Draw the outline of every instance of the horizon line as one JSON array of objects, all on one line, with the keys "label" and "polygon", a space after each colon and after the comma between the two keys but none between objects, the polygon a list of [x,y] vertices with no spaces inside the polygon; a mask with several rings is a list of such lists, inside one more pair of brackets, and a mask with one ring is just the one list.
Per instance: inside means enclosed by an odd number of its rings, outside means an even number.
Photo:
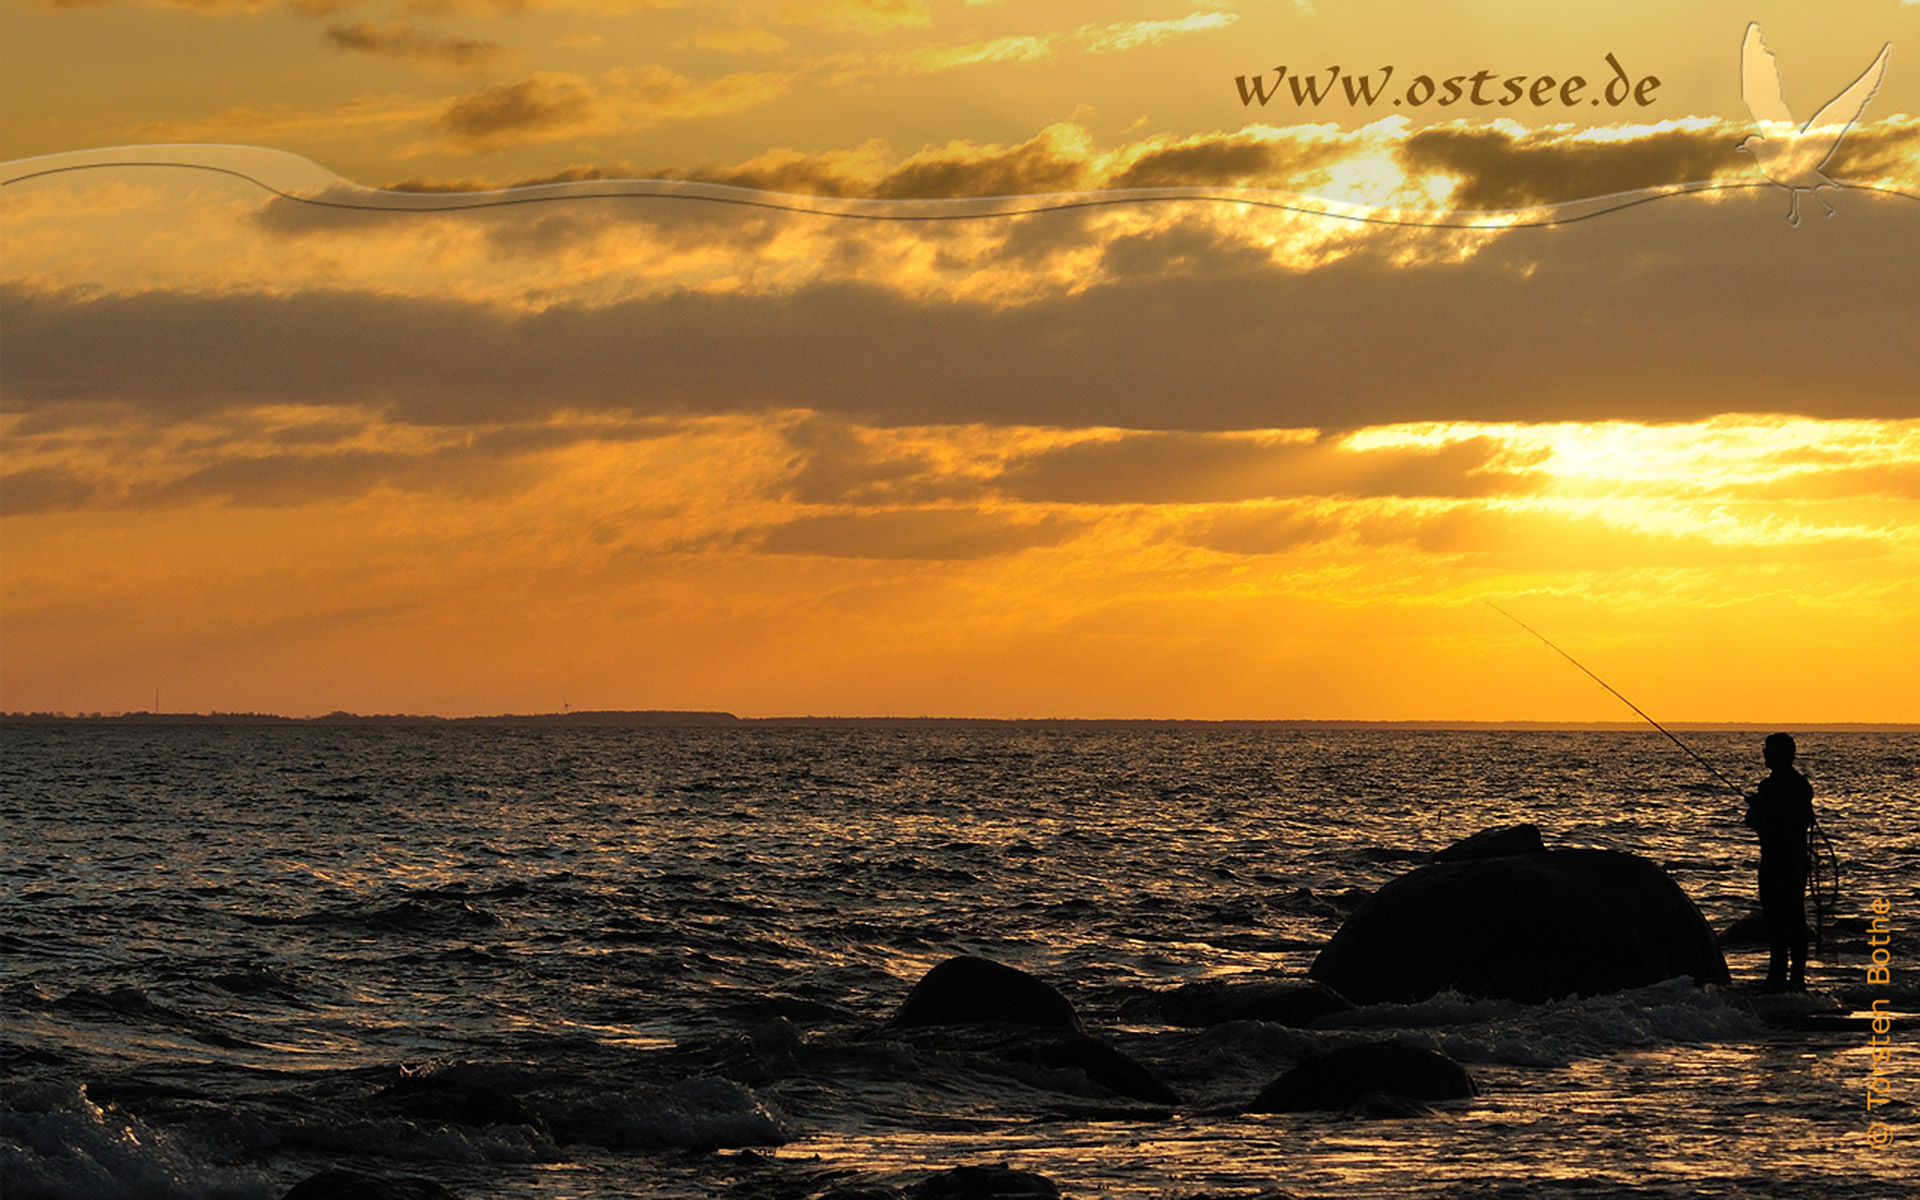
[{"label": "horizon line", "polygon": [[[1656,730],[1643,721],[1511,718],[1485,719],[1452,718],[1226,717],[1133,717],[897,715],[799,715],[743,716],[720,710],[643,709],[569,710],[554,712],[450,716],[428,713],[359,713],[337,710],[325,714],[298,716],[248,711],[170,712],[139,710],[112,712],[0,711],[0,725],[103,724],[132,725],[335,725],[414,726],[461,725],[602,728],[704,728],[882,726],[907,727],[976,726],[1275,728],[1279,729],[1484,730]],[[1705,731],[1920,732],[1920,721],[1844,721],[1668,720],[1668,727]]]}]

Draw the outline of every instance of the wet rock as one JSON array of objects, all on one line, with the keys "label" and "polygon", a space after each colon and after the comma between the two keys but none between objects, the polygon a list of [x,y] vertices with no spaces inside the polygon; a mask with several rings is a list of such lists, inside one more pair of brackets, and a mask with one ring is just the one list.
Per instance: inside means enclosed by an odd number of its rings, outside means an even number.
[{"label": "wet rock", "polygon": [[1159,1106],[1180,1104],[1180,1096],[1147,1067],[1100,1038],[1083,1033],[1071,1033],[1048,1028],[982,1024],[896,1031],[899,1037],[918,1047],[947,1055],[975,1058],[979,1068],[1013,1076],[1032,1086],[1092,1100],[1106,1100],[1110,1094]]},{"label": "wet rock", "polygon": [[1717,937],[1718,944],[1723,947],[1766,947],[1770,943],[1764,917],[1759,911],[1748,913],[1733,921]]},{"label": "wet rock", "polygon": [[1570,995],[1602,994],[1688,975],[1699,984],[1729,982],[1728,969],[1710,927],[1689,898],[1658,865],[1637,856],[1609,850],[1563,849],[1524,855],[1432,864],[1391,881],[1355,910],[1316,959],[1309,973],[1356,1003],[1415,1002],[1449,989],[1470,995],[1538,1003]]},{"label": "wet rock", "polygon": [[1438,1116],[1432,1107],[1418,1100],[1388,1092],[1371,1092],[1362,1097],[1342,1113],[1344,1118],[1364,1120],[1423,1118]]},{"label": "wet rock", "polygon": [[346,1169],[336,1168],[321,1172],[297,1184],[284,1195],[283,1200],[460,1200],[456,1194],[433,1181],[409,1177],[368,1175]]},{"label": "wet rock", "polygon": [[962,1166],[930,1176],[920,1184],[914,1193],[916,1200],[1027,1200],[1031,1198],[1056,1198],[1060,1196],[1058,1187],[1043,1176],[1002,1165],[998,1166]]},{"label": "wet rock", "polygon": [[1173,1105],[1180,1103],[1180,1096],[1143,1065],[1123,1052],[1088,1035],[1075,1034],[1001,1047],[999,1056],[1010,1061],[1027,1063],[1052,1069],[1075,1069],[1085,1074],[1089,1081],[1118,1095],[1155,1104]]},{"label": "wet rock", "polygon": [[518,1097],[487,1078],[496,1072],[483,1066],[463,1064],[441,1068],[403,1069],[395,1081],[373,1097],[374,1102],[411,1119],[478,1127],[504,1125],[526,1126],[542,1132],[548,1127],[542,1117]]},{"label": "wet rock", "polygon": [[1541,852],[1545,849],[1538,826],[1529,822],[1500,828],[1484,830],[1454,842],[1433,855],[1434,862],[1455,862]]},{"label": "wet rock", "polygon": [[1026,972],[976,957],[962,956],[935,965],[913,988],[891,1022],[900,1028],[979,1023],[1007,1023],[1055,1028],[1076,1033],[1084,1030],[1070,1002],[1049,984]]},{"label": "wet rock", "polygon": [[1305,983],[1262,980],[1243,982],[1210,980],[1186,984],[1159,998],[1159,1011],[1167,1023],[1188,1028],[1202,1028],[1234,1021],[1263,1021],[1290,1026],[1304,1026],[1322,1015],[1352,1009],[1352,1005],[1329,986],[1318,982]]},{"label": "wet rock", "polygon": [[1478,1090],[1465,1068],[1442,1053],[1397,1042],[1369,1042],[1340,1048],[1304,1061],[1275,1079],[1254,1101],[1249,1111],[1278,1112],[1358,1110],[1362,1115],[1424,1115],[1423,1101],[1472,1097]]},{"label": "wet rock", "polygon": [[932,1037],[943,1050],[979,1054],[1006,1062],[1049,1069],[1079,1071],[1094,1086],[1127,1098],[1160,1105],[1179,1104],[1179,1096],[1147,1068],[1125,1053],[1086,1033],[1070,1003],[1049,984],[1025,972],[975,957],[958,957],[935,966],[914,987],[891,1022],[894,1028],[922,1042]]}]

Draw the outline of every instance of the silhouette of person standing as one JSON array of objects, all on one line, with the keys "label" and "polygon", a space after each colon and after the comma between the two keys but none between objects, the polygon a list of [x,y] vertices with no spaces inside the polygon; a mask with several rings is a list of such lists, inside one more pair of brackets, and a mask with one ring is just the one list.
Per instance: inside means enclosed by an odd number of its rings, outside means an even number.
[{"label": "silhouette of person standing", "polygon": [[1805,959],[1809,940],[1804,903],[1810,863],[1807,833],[1813,821],[1812,788],[1806,777],[1793,767],[1797,749],[1791,735],[1776,732],[1765,739],[1762,755],[1771,772],[1747,800],[1746,825],[1758,833],[1761,851],[1758,882],[1763,916],[1769,939],[1769,965],[1765,991],[1805,990]]}]

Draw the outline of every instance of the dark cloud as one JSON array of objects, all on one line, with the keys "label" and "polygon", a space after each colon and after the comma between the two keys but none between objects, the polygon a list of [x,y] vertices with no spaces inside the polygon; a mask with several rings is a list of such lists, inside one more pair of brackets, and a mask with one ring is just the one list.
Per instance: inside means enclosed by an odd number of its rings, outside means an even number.
[{"label": "dark cloud", "polygon": [[817,419],[804,422],[786,435],[795,450],[794,469],[789,481],[789,498],[807,504],[899,505],[980,498],[987,488],[977,479],[955,478],[938,466],[929,450],[916,448],[877,447],[859,436],[855,428],[838,421]]},{"label": "dark cloud", "polygon": [[599,97],[583,79],[539,71],[515,83],[488,87],[450,101],[432,123],[462,149],[485,149],[519,142],[526,135],[542,135],[585,123],[591,118]]},{"label": "dark cloud", "polygon": [[1900,122],[1890,121],[1848,129],[1823,172],[1835,180],[1870,179],[1891,175],[1918,184],[1915,175],[1920,173],[1920,121],[1909,119]]},{"label": "dark cloud", "polygon": [[352,500],[378,490],[476,497],[509,494],[536,480],[530,465],[513,456],[472,448],[454,448],[422,453],[355,450],[314,453],[259,453],[221,458],[166,481],[129,483],[103,476],[91,476],[60,467],[29,468],[0,478],[0,503],[9,514],[94,509],[151,510],[206,503],[272,508]]},{"label": "dark cloud", "polygon": [[1197,522],[1184,533],[1185,540],[1194,545],[1228,554],[1251,556],[1281,553],[1309,544],[1328,540],[1338,535],[1342,528],[1340,522],[1301,508],[1264,506],[1256,509],[1235,509],[1213,514]]},{"label": "dark cloud", "polygon": [[1910,330],[1920,298],[1920,202],[1842,190],[1836,218],[1789,227],[1784,192],[1761,187],[1722,199],[1682,197],[1560,228],[1507,233],[1463,260],[1403,266],[1408,248],[1436,249],[1489,234],[1406,232],[1309,271],[1251,262],[1238,240],[1192,251],[1193,268],[1175,279],[1141,275],[1011,307],[910,298],[870,286],[820,285],[787,295],[671,293],[599,307],[561,305],[524,315],[477,303],[354,293],[83,296],[0,291],[7,336],[7,411],[54,421],[61,406],[115,404],[156,421],[270,401],[359,405],[419,424],[526,424],[558,410],[648,415],[806,408],[875,424],[989,423],[1195,431],[1300,427],[1339,429],[1406,420],[1684,420],[1733,411],[1865,417],[1920,417],[1920,348]]},{"label": "dark cloud", "polygon": [[1062,542],[1085,526],[1081,523],[1054,516],[1021,523],[999,513],[958,509],[909,509],[805,516],[769,530],[761,547],[769,553],[868,559],[974,560]]},{"label": "dark cloud", "polygon": [[0,475],[0,510],[9,515],[23,515],[86,508],[99,492],[96,482],[65,467],[49,465],[19,469]]},{"label": "dark cloud", "polygon": [[334,24],[326,30],[326,38],[337,50],[468,68],[484,66],[499,60],[507,53],[506,47],[496,42],[448,37],[424,31],[405,21],[377,26],[368,21]]},{"label": "dark cloud", "polygon": [[1734,149],[1739,139],[1721,128],[1663,130],[1615,141],[1582,140],[1555,132],[1511,133],[1500,128],[1448,126],[1421,130],[1408,136],[1399,154],[1409,172],[1450,174],[1462,178],[1451,197],[1452,207],[1469,210],[1500,210],[1566,202],[1666,185],[1709,180],[1724,174],[1751,175],[1753,164]]},{"label": "dark cloud", "polygon": [[1083,186],[1086,165],[1083,157],[1058,149],[1051,138],[1043,134],[1019,146],[1003,151],[998,150],[957,155],[932,155],[916,157],[888,174],[875,191],[883,199],[934,199],[1070,191]]},{"label": "dark cloud", "polygon": [[1192,140],[1175,145],[1151,149],[1135,157],[1122,171],[1102,183],[1112,188],[1251,187],[1299,190],[1329,165],[1353,153],[1353,145],[1337,137],[1316,141],[1289,140],[1280,143],[1248,132]]},{"label": "dark cloud", "polygon": [[755,254],[800,218],[790,214],[659,194],[572,195],[549,193],[463,208],[436,209],[451,204],[438,193],[416,193],[371,204],[364,190],[340,187],[302,197],[278,195],[265,199],[250,216],[259,231],[276,236],[345,238],[380,230],[418,231],[432,226],[479,231],[492,251],[502,258],[530,260],[542,265],[564,251],[586,247],[612,230],[638,229],[661,243],[663,249],[710,253],[721,250],[744,257]]},{"label": "dark cloud", "polygon": [[1385,496],[1476,497],[1524,490],[1524,476],[1488,468],[1501,447],[1489,438],[1466,439],[1430,449],[1408,448],[1355,451],[1324,437],[1308,443],[1186,433],[1154,433],[1060,447],[1017,461],[999,478],[998,486],[1019,499],[1067,503],[1108,504],[1214,503],[1301,496]]}]

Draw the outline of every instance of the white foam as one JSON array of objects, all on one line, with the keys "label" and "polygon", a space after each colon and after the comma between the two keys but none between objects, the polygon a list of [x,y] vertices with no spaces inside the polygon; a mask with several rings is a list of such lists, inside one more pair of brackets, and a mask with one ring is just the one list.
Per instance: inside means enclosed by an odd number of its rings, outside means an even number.
[{"label": "white foam", "polygon": [[35,1084],[15,1090],[0,1106],[0,1182],[8,1200],[97,1200],[101,1197],[126,1196],[152,1200],[266,1200],[284,1190],[261,1172],[208,1166],[168,1132],[151,1129],[132,1116],[94,1104],[81,1084]]},{"label": "white foam", "polygon": [[580,1140],[614,1148],[641,1148],[661,1146],[716,1147],[770,1146],[784,1144],[792,1137],[782,1122],[749,1087],[721,1078],[696,1077],[662,1088],[641,1088],[607,1093],[568,1106],[554,1123],[566,1140]]}]

